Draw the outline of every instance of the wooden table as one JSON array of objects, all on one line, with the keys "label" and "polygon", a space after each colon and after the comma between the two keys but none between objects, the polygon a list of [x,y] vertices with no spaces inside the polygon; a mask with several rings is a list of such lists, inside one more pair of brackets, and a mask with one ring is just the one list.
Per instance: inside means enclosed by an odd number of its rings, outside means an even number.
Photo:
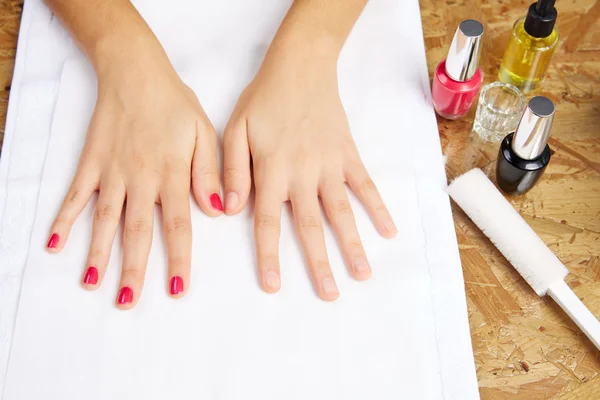
[{"label": "wooden table", "polygon": [[[526,196],[509,199],[514,206],[549,246],[565,262],[571,273],[566,281],[596,316],[600,314],[600,22],[600,0],[558,0],[558,28],[561,34],[560,48],[555,55],[545,83],[537,93],[551,98],[558,106],[550,144],[554,152],[551,164],[540,183]],[[472,338],[481,396],[482,400],[600,399],[600,353],[552,300],[539,298],[459,208],[453,205],[456,228],[464,271]],[[486,2],[475,0],[420,0],[430,75],[445,54],[458,23],[467,17],[479,19],[486,27],[482,63],[487,82],[494,81],[514,21],[525,14],[529,1],[513,0]],[[493,177],[498,145],[483,142],[471,133],[474,111],[465,120],[452,122],[438,119],[441,141],[448,158],[447,175],[451,179],[473,167],[479,167]],[[0,126],[4,127],[6,109],[11,80],[19,22],[23,0],[0,0]]]}]

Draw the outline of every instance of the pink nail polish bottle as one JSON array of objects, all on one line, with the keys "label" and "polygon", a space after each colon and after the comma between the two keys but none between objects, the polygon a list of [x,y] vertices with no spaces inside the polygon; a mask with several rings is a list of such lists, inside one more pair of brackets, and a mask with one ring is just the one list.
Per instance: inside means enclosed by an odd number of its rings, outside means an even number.
[{"label": "pink nail polish bottle", "polygon": [[481,23],[475,20],[469,19],[461,22],[455,34],[446,59],[440,62],[436,68],[432,86],[432,97],[435,110],[441,117],[452,120],[461,118],[467,114],[476,99],[483,80],[483,74],[478,65],[481,47],[481,41],[484,29]]}]

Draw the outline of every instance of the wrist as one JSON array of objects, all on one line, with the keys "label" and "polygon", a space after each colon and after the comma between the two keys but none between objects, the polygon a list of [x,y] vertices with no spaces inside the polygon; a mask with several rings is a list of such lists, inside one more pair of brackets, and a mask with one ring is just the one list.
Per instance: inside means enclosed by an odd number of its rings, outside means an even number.
[{"label": "wrist", "polygon": [[280,31],[273,41],[265,57],[263,64],[263,68],[281,68],[291,71],[297,71],[303,74],[314,72],[321,75],[326,75],[329,73],[337,73],[337,63],[341,47],[333,38],[326,35],[303,35],[301,31],[281,33]]},{"label": "wrist", "polygon": [[97,40],[91,50],[89,55],[99,80],[108,80],[117,77],[124,77],[128,79],[145,76],[159,71],[172,70],[170,62],[163,48],[151,32],[129,32],[125,33],[117,33],[109,34]]}]

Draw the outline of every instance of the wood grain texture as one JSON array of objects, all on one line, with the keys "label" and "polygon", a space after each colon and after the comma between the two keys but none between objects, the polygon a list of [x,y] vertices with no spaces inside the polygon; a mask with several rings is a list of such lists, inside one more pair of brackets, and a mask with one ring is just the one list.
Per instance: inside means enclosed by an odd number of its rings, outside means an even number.
[{"label": "wood grain texture", "polygon": [[[537,93],[547,96],[557,103],[557,113],[550,143],[554,153],[551,163],[540,183],[528,195],[509,199],[513,205],[571,271],[567,282],[596,316],[600,313],[600,0],[558,0],[558,28],[561,34],[561,45],[554,57],[547,78]],[[540,299],[461,210],[453,204],[456,231],[463,265],[473,346],[482,400],[600,400],[600,353],[582,334],[558,306],[549,299]],[[444,58],[457,25],[464,18],[478,18],[486,27],[482,63],[487,82],[494,81],[514,21],[525,14],[530,0],[500,0],[493,2],[478,0],[420,0],[430,76],[439,61]],[[484,142],[471,134],[474,111],[463,121],[438,121],[443,150],[448,157],[447,172],[450,180],[474,167],[480,167],[493,178],[498,145]],[[8,96],[10,89],[22,0],[0,0],[0,144],[3,136]]]},{"label": "wood grain texture", "polygon": [[[554,152],[552,160],[540,183],[525,196],[509,198],[513,205],[570,270],[567,282],[597,317],[600,313],[600,0],[557,0],[560,46],[553,58],[546,80],[536,93],[549,97],[557,104],[557,110],[550,145]],[[600,399],[600,353],[551,299],[540,299],[489,241],[454,203],[454,219],[464,271],[471,331],[481,398],[485,400]],[[482,66],[487,83],[494,81],[515,20],[525,15],[530,0],[503,0],[492,2],[477,0],[421,0],[422,18],[430,77],[438,61],[444,58],[455,30],[462,19],[478,18],[485,26]],[[498,145],[484,142],[471,132],[475,109],[464,121],[438,120],[443,150],[448,157],[446,174],[452,179],[474,167],[482,168],[494,181]]]},{"label": "wood grain texture", "polygon": [[23,0],[0,0],[0,155],[3,141],[6,118],[6,113],[8,105],[8,100],[12,78],[16,53],[16,48],[18,33],[23,5]]}]

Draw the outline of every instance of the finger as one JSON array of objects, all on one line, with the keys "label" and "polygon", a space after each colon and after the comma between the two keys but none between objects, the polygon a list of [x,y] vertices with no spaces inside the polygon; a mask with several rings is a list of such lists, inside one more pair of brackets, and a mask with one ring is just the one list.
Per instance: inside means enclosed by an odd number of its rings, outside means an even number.
[{"label": "finger", "polygon": [[279,291],[281,285],[280,280],[279,249],[280,227],[282,200],[278,195],[272,184],[266,183],[261,185],[257,185],[256,191],[255,212],[255,236],[259,279],[264,290],[269,293],[275,293]]},{"label": "finger", "polygon": [[221,194],[217,155],[217,138],[214,129],[209,122],[203,122],[197,121],[197,136],[194,154],[192,164],[192,182],[193,192],[196,199],[202,210],[209,216],[215,217],[221,215],[223,211],[223,206],[221,198]]},{"label": "finger", "polygon": [[89,290],[93,290],[99,287],[103,279],[109,260],[113,243],[118,227],[125,197],[125,189],[123,183],[114,178],[101,182],[99,195],[94,216],[91,242],[86,264],[86,269],[82,281],[84,288]]},{"label": "finger", "polygon": [[339,181],[332,180],[324,183],[320,189],[320,196],[323,202],[326,213],[335,231],[347,265],[350,270],[351,275],[356,279],[361,280],[367,280],[371,275],[371,271],[357,228],[354,216],[344,184]]},{"label": "finger", "polygon": [[98,188],[99,180],[99,173],[83,154],[79,167],[57,215],[50,229],[50,236],[47,243],[47,250],[55,253],[61,251],[64,247],[73,224],[88,202],[94,192]]},{"label": "finger", "polygon": [[168,256],[168,266],[169,276],[168,283],[170,296],[178,298],[184,296],[189,286],[190,279],[192,234],[189,195],[189,191],[186,185],[171,181],[165,184],[160,193],[162,205],[162,209]]},{"label": "finger", "polygon": [[[318,295],[324,300],[329,301],[336,300],[339,296],[339,292],[330,267],[325,244],[324,233],[320,213],[320,209],[315,190],[306,189],[297,194],[291,194],[291,200],[294,216],[299,235],[304,251],[313,283]],[[307,193],[315,193],[312,195]]]},{"label": "finger", "polygon": [[122,309],[130,309],[137,303],[143,286],[147,263],[152,240],[154,201],[156,195],[155,191],[150,190],[148,185],[131,188],[127,191],[127,197],[125,221],[123,244],[124,251],[120,287],[117,298],[117,306]]},{"label": "finger", "polygon": [[226,129],[224,135],[224,176],[225,198],[225,209],[227,214],[232,215],[239,213],[245,207],[249,194],[251,186],[250,157],[249,144],[248,146],[246,120],[240,119],[230,124]]},{"label": "finger", "polygon": [[351,188],[362,202],[381,235],[388,238],[394,237],[397,233],[397,229],[391,216],[385,205],[377,188],[365,168],[362,162],[358,161],[351,166],[346,172],[346,178]]}]

